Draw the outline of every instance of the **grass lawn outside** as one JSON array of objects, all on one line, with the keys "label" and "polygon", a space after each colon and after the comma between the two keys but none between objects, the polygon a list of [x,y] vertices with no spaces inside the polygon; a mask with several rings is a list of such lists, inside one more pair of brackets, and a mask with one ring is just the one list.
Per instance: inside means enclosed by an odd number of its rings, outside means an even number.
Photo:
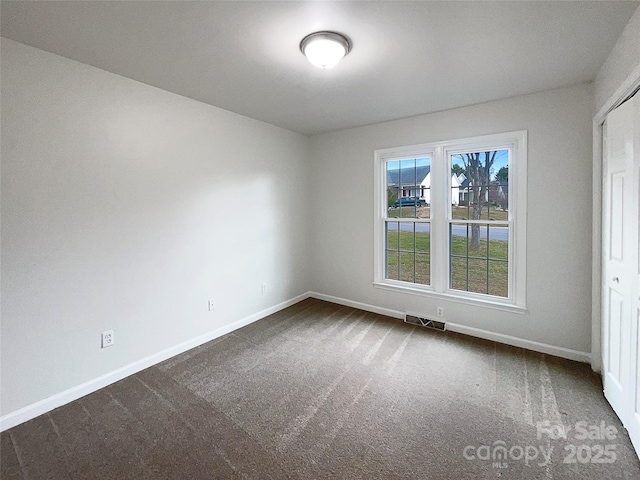
[{"label": "grass lawn outside", "polygon": [[[487,240],[481,239],[480,248],[476,250],[470,248],[471,238],[453,235],[451,239],[451,253],[450,262],[452,274],[450,288],[458,290],[487,294],[502,297],[508,297],[508,241],[502,240],[489,240],[487,246]],[[387,278],[427,285],[430,284],[430,234],[426,233],[402,231],[389,231],[387,235]]]}]

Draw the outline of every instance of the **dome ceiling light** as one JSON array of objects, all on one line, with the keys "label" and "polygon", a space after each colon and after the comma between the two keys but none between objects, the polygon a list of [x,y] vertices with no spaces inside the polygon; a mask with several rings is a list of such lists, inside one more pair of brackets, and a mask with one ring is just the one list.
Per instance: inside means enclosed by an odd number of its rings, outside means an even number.
[{"label": "dome ceiling light", "polygon": [[302,40],[300,44],[300,49],[302,52],[314,66],[324,69],[328,69],[332,68],[338,64],[340,60],[350,52],[352,46],[350,40],[345,36],[339,33],[328,31],[319,31],[306,36]]}]

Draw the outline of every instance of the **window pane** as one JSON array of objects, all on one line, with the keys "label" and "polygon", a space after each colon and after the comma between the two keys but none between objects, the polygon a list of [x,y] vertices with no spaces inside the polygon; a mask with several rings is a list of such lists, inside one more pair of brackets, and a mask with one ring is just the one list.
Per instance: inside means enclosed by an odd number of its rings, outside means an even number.
[{"label": "window pane", "polygon": [[508,263],[505,261],[488,261],[489,269],[489,294],[501,297],[508,297]]},{"label": "window pane", "polygon": [[386,222],[386,274],[385,278],[426,285],[430,284],[430,224],[426,224],[410,222]]},{"label": "window pane", "polygon": [[494,295],[508,298],[508,250],[509,230],[508,226],[483,224],[452,223],[449,230],[450,236],[450,266],[451,270],[449,282],[450,288],[460,290]]},{"label": "window pane", "polygon": [[430,285],[430,255],[426,254],[415,254],[416,270],[416,277],[415,282],[421,284],[426,285]]},{"label": "window pane", "polygon": [[386,227],[386,271],[385,278],[393,279],[395,280],[399,279],[399,265],[398,260],[400,240],[399,226],[399,222],[387,222]]},{"label": "window pane", "polygon": [[496,186],[496,195],[493,203],[495,208],[503,212],[507,212],[509,204],[509,151],[500,151],[507,153],[499,155],[494,163],[493,168],[495,173],[494,178]]},{"label": "window pane", "polygon": [[400,250],[412,252],[416,249],[415,248],[414,229],[415,223],[411,222],[399,222],[400,228],[399,245]]},{"label": "window pane", "polygon": [[430,213],[431,193],[430,184],[431,176],[430,174],[431,158],[419,158],[415,160],[416,182],[416,187],[411,196],[415,197],[417,206],[416,215],[419,218],[430,218]]},{"label": "window pane", "polygon": [[451,255],[467,256],[468,250],[468,240],[471,234],[469,224],[450,224],[450,245]]},{"label": "window pane", "polygon": [[[450,226],[450,235],[451,253],[454,255],[461,255],[465,256],[487,258],[487,234],[489,225],[485,224],[452,223]],[[494,227],[491,231],[493,236],[505,235],[498,233],[499,228]]]},{"label": "window pane", "polygon": [[416,179],[421,175],[417,171],[415,159],[398,161],[399,166],[396,183],[397,187],[397,198],[393,205],[395,216],[405,218],[417,218],[417,209],[420,203],[416,193],[419,183]]},{"label": "window pane", "polygon": [[[507,220],[508,200],[508,176],[509,150],[494,150],[482,152],[473,152],[451,155],[452,219],[493,220]],[[455,200],[456,185],[458,193],[458,201]]]},{"label": "window pane", "polygon": [[413,202],[415,200],[408,197],[403,197],[401,200],[401,205],[396,212],[398,217],[403,218],[417,218],[418,213],[417,212],[417,207],[418,209],[417,203],[413,203],[409,204],[409,201]]},{"label": "window pane", "polygon": [[386,273],[385,278],[396,280],[400,279],[399,278],[398,271],[398,251],[392,251],[386,250]]},{"label": "window pane", "polygon": [[386,222],[386,249],[391,250],[397,250],[399,243],[398,222]]},{"label": "window pane", "polygon": [[[472,224],[464,223],[452,223],[450,226],[450,238],[451,254],[466,256],[468,251],[469,256],[495,259],[508,260],[509,225]],[[487,253],[487,235],[489,235],[489,250]]]},{"label": "window pane", "polygon": [[468,276],[469,278],[468,291],[478,293],[486,294],[488,290],[487,287],[487,264],[486,260],[471,258],[469,260],[469,269]]},{"label": "window pane", "polygon": [[[456,219],[461,219],[465,220],[471,218],[472,214],[470,208],[470,197],[471,193],[469,173],[463,160],[463,156],[454,154],[451,158],[451,174],[452,196],[452,214],[451,218]],[[457,202],[453,200],[457,190]]]},{"label": "window pane", "polygon": [[467,291],[467,259],[462,257],[451,257],[451,269],[450,288],[458,290]]},{"label": "window pane", "polygon": [[[387,248],[392,249],[398,248],[403,251],[412,252],[430,253],[430,223],[398,222],[388,222],[387,227]],[[398,224],[400,228],[399,234],[397,228]]]},{"label": "window pane", "polygon": [[489,259],[495,259],[508,260],[508,254],[509,226],[489,226]]},{"label": "window pane", "polygon": [[413,283],[415,278],[415,255],[412,253],[400,252],[400,280]]},{"label": "window pane", "polygon": [[386,163],[387,177],[387,196],[388,216],[394,218],[429,218],[430,212],[429,206],[430,202],[430,158],[419,158],[396,161],[390,161]]},{"label": "window pane", "polygon": [[398,185],[400,174],[400,161],[387,161],[386,164],[387,199],[388,216],[398,217],[397,212],[394,216],[392,213],[395,208],[394,202],[398,199],[399,183]]},{"label": "window pane", "polygon": [[415,248],[416,252],[430,253],[430,223],[415,223]]}]

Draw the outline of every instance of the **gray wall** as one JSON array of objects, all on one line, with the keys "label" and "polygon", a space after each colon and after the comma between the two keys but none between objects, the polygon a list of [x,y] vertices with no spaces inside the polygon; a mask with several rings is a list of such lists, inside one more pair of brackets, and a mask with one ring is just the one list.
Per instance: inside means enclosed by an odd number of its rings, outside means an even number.
[{"label": "gray wall", "polygon": [[[308,290],[307,233],[308,138],[2,38],[2,238],[2,273],[1,402],[4,415],[289,299]],[[115,329],[115,346],[100,349],[100,332]],[[213,297],[218,309],[209,313],[206,302]],[[260,293],[263,281],[269,286],[266,294]]]},{"label": "gray wall", "polygon": [[619,38],[614,48],[601,68],[594,83],[594,111],[597,112],[610,100],[610,98],[629,76],[635,71],[636,76],[640,73],[640,6],[635,12]]},{"label": "gray wall", "polygon": [[[591,352],[591,128],[592,95],[590,84],[570,88],[562,89],[318,136],[312,138],[313,218],[313,289],[318,292],[397,311],[435,315],[436,304],[445,306],[445,320],[465,326],[581,352]],[[525,315],[373,288],[373,199],[374,149],[469,137],[513,130],[528,130],[527,302],[529,311]]]}]

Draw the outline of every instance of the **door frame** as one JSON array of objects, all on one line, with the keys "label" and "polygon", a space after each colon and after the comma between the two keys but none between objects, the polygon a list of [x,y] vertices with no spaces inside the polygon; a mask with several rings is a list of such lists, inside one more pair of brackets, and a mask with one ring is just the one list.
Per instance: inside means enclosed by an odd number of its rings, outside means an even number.
[{"label": "door frame", "polygon": [[603,269],[602,246],[602,214],[603,200],[602,196],[604,180],[603,175],[603,125],[608,114],[626,100],[640,88],[640,65],[638,65],[627,78],[609,98],[593,118],[593,141],[592,202],[592,329],[591,366],[594,371],[601,373],[603,365],[602,330],[603,326],[602,317],[602,287],[603,279],[602,275]]}]

